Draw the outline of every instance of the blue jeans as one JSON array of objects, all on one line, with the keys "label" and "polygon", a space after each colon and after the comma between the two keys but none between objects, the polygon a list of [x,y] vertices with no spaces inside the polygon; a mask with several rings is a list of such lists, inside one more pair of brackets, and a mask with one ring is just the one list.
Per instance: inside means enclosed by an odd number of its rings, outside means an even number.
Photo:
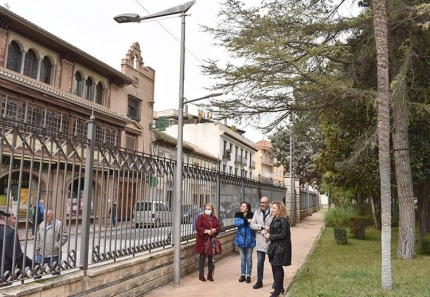
[{"label": "blue jeans", "polygon": [[116,224],[116,215],[112,215],[112,224],[115,228]]},{"label": "blue jeans", "polygon": [[239,253],[241,257],[241,274],[250,276],[252,271],[252,255],[253,247],[240,247],[238,246]]}]

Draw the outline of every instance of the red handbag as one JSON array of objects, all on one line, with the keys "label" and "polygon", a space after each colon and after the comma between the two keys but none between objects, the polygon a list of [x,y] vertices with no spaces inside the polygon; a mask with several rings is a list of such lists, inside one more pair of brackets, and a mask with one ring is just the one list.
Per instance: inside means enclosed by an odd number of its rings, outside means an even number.
[{"label": "red handbag", "polygon": [[208,236],[203,244],[203,254],[211,256],[215,254],[216,255],[220,254],[222,253],[222,249],[220,241],[215,237],[212,238]]}]

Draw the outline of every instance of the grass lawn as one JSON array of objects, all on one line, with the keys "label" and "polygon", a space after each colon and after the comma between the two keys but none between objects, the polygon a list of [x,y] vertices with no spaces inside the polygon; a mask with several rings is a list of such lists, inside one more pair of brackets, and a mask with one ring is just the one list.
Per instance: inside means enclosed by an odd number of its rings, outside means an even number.
[{"label": "grass lawn", "polygon": [[398,233],[398,228],[392,228],[392,264],[393,290],[389,291],[382,290],[381,269],[381,232],[376,230],[373,226],[366,229],[365,241],[354,239],[348,234],[348,245],[338,245],[335,240],[333,228],[325,228],[312,254],[305,265],[299,277],[289,292],[289,297],[324,297],[349,296],[353,297],[364,296],[411,296],[430,297],[430,256],[421,254],[417,243],[415,260],[407,261],[396,259],[396,253]]}]

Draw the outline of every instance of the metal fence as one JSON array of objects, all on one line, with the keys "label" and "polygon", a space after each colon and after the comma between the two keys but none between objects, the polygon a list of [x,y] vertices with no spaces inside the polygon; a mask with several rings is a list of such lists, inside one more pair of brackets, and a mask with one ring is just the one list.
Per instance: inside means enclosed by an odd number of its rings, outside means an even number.
[{"label": "metal fence", "polygon": [[300,210],[305,210],[315,206],[319,206],[319,195],[317,192],[305,190],[300,190]]},{"label": "metal fence", "polygon": [[[84,125],[89,135],[85,138],[75,135],[69,135],[57,130],[43,129],[3,116],[0,120],[0,156],[2,163],[0,170],[0,204],[7,213],[10,208],[18,221],[14,224],[13,217],[2,217],[3,222],[0,226],[1,256],[1,283],[5,284],[71,269],[86,269],[95,264],[171,246],[173,211],[175,161],[126,150],[112,145],[111,141],[98,136],[94,117]],[[181,242],[187,242],[195,237],[194,222],[196,215],[202,212],[204,204],[210,202],[214,203],[224,230],[234,226],[234,213],[239,211],[240,202],[249,201],[254,211],[258,207],[260,197],[267,196],[272,200],[285,201],[286,188],[226,174],[215,170],[183,164],[183,195],[181,217]],[[26,258],[35,259],[38,254],[43,255],[41,263],[32,262],[26,265]],[[44,210],[44,222],[38,222],[37,213]],[[54,217],[50,228],[48,212]],[[32,224],[33,210],[37,210]],[[43,208],[36,207],[43,202]]]}]

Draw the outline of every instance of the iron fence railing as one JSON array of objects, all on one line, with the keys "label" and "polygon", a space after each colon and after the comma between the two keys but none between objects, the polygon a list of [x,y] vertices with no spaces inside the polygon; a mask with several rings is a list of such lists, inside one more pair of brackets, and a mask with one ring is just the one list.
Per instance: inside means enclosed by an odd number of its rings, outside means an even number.
[{"label": "iron fence railing", "polygon": [[[0,117],[0,157],[2,162],[0,169],[0,205],[6,213],[10,208],[17,218],[16,226],[8,217],[1,217],[4,223],[0,227],[2,241],[0,282],[4,284],[77,268],[86,269],[95,264],[171,246],[173,213],[175,161],[119,148],[97,137],[95,118],[90,119],[85,125],[87,137],[80,137],[63,133],[50,133],[50,130],[35,128],[30,125],[24,125],[7,117]],[[224,229],[234,227],[234,215],[242,201],[249,201],[254,211],[259,205],[259,198],[267,196],[273,201],[278,200],[285,201],[286,188],[268,184],[189,164],[184,164],[182,172],[184,177],[181,207],[181,241],[186,242],[195,238],[194,222],[197,215],[201,213],[206,202],[214,203]],[[32,210],[41,202],[45,212],[44,222],[31,222]],[[49,211],[61,223],[50,230],[46,215]],[[42,254],[44,259],[39,263],[26,264],[25,258],[35,259],[38,254]],[[13,243],[10,251],[10,244],[5,244],[8,240]],[[56,254],[54,246],[60,246]]]},{"label": "iron fence railing", "polygon": [[300,210],[304,210],[308,209],[312,207],[318,206],[320,205],[319,200],[319,195],[317,192],[305,190],[300,190]]}]

